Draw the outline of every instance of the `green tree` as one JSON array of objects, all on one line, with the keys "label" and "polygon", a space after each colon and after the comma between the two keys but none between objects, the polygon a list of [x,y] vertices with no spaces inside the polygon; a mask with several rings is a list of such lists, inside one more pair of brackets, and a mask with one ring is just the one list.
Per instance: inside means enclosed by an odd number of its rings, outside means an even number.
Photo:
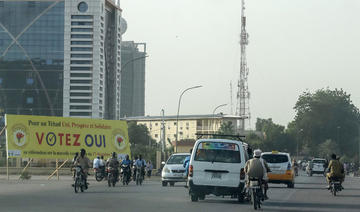
[{"label": "green tree", "polygon": [[[330,145],[327,142],[327,147],[338,148],[340,154],[346,154],[353,157],[358,149],[353,147],[357,145],[359,120],[360,121],[359,109],[354,106],[350,98],[350,95],[341,89],[331,90],[328,88],[318,90],[314,93],[308,92],[304,92],[298,99],[294,108],[296,112],[295,120],[292,126],[294,132],[301,132],[302,147],[305,146],[310,149],[310,154],[321,154],[321,145],[328,140],[334,141],[336,145]],[[336,151],[336,149],[332,149],[332,151]]]},{"label": "green tree", "polygon": [[144,125],[137,125],[136,122],[129,122],[128,125],[128,133],[131,146],[130,146],[132,158],[141,154],[142,156],[145,160],[151,160],[155,165],[156,156],[156,152],[159,148],[158,144],[155,142],[157,141],[152,138],[151,137],[148,128]]},{"label": "green tree", "polygon": [[216,134],[227,135],[234,135],[235,133],[234,127],[232,123],[232,122],[229,121],[227,122],[222,123]]}]

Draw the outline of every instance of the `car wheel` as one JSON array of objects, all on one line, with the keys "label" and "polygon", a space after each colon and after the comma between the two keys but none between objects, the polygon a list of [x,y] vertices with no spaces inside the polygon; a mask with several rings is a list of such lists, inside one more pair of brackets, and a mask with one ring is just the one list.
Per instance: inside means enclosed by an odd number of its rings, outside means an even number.
[{"label": "car wheel", "polygon": [[170,184],[169,182],[170,186],[174,186],[175,184],[175,182],[170,182]]},{"label": "car wheel", "polygon": [[167,186],[167,182],[166,181],[162,181],[162,186],[165,187]]},{"label": "car wheel", "polygon": [[191,201],[193,202],[197,202],[199,198],[196,194],[191,194]]},{"label": "car wheel", "polygon": [[288,183],[287,186],[289,188],[294,188],[294,182],[290,182],[292,183]]}]

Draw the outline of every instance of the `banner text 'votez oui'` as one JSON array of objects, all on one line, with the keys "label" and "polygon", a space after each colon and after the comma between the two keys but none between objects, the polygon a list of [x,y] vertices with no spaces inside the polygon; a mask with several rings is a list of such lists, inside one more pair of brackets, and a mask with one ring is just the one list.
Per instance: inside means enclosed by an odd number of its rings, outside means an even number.
[{"label": "banner text 'votez oui'", "polygon": [[37,141],[39,145],[45,144],[45,140],[47,145],[52,146],[57,145],[55,144],[62,146],[62,145],[71,146],[81,146],[81,143],[83,143],[88,147],[93,147],[94,145],[97,147],[106,147],[106,142],[105,135],[96,135],[88,134],[84,136],[82,140],[80,134],[60,133],[49,132],[45,134],[44,132],[37,132],[35,133],[36,135]]}]

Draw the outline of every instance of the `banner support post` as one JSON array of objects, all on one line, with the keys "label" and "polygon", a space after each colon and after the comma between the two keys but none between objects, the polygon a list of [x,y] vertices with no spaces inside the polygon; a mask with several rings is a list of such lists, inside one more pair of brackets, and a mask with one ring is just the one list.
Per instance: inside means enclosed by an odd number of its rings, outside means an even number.
[{"label": "banner support post", "polygon": [[8,161],[9,159],[7,155],[6,159],[7,169],[7,180],[9,180],[9,165]]},{"label": "banner support post", "polygon": [[58,164],[58,159],[56,159],[56,167],[57,173],[56,171],[57,175],[57,179],[59,182],[59,177]]},{"label": "banner support post", "polygon": [[66,160],[53,172],[48,178],[49,181],[51,177],[57,172],[58,172],[58,170],[62,168],[68,160],[69,159]]},{"label": "banner support post", "polygon": [[30,158],[30,159],[27,164],[22,171],[19,177],[19,181],[21,177],[21,176],[26,170],[29,166],[31,162],[33,159],[34,158]]}]

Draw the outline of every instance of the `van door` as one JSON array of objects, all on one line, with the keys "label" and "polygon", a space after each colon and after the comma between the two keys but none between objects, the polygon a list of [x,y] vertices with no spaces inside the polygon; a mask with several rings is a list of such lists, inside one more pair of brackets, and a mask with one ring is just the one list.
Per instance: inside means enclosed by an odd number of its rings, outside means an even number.
[{"label": "van door", "polygon": [[194,153],[193,160],[191,164],[193,167],[193,183],[196,185],[219,186],[232,187],[238,187],[240,180],[240,171],[242,164],[243,157],[241,157],[242,153],[241,149],[237,143],[224,142],[220,141],[203,141],[198,143]]}]

